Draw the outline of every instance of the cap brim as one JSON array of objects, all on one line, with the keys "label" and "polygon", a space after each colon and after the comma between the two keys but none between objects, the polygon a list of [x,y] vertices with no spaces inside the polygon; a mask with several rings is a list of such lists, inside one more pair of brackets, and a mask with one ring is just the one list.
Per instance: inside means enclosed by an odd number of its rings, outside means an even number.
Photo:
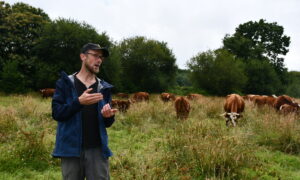
[{"label": "cap brim", "polygon": [[103,52],[103,56],[106,57],[110,56],[109,55],[109,51],[105,48],[93,48],[90,50],[101,50]]}]

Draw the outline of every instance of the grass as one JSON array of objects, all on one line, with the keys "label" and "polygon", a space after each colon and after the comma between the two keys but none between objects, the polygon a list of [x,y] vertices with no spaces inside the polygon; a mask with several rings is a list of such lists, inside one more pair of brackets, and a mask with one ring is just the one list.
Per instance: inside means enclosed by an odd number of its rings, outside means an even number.
[{"label": "grass", "polygon": [[[244,117],[240,119],[236,128],[226,128],[225,119],[219,115],[223,113],[224,98],[218,97],[205,97],[199,101],[190,101],[192,109],[188,120],[178,120],[172,103],[163,103],[157,95],[151,95],[150,101],[131,105],[127,113],[117,113],[116,122],[108,130],[110,141],[110,147],[115,154],[110,160],[111,179],[147,179],[185,180],[192,179],[211,179],[285,179],[289,180],[300,179],[300,126],[299,117],[294,115],[284,116],[267,107],[257,108],[247,101]],[[56,123],[51,116],[51,99],[43,99],[35,94],[22,95],[0,96],[0,179],[61,179],[60,161],[51,157],[55,139]]]}]

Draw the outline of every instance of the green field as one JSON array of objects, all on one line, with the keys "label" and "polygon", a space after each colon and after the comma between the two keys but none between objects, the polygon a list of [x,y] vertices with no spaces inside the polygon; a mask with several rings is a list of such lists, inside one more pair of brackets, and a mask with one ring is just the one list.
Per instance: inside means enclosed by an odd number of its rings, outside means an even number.
[{"label": "green field", "polygon": [[[226,128],[224,118],[219,115],[223,113],[224,98],[216,97],[206,97],[198,101],[190,102],[192,108],[189,118],[184,121],[176,119],[175,109],[172,102],[164,103],[159,99],[158,95],[151,95],[149,103],[137,103],[132,105],[127,113],[117,113],[116,122],[108,130],[111,148],[115,155],[110,159],[111,180],[128,179],[140,179],[144,180],[153,179],[184,180],[194,179],[198,180],[205,179],[231,179],[300,180],[300,118],[295,115],[281,115],[267,107],[257,108],[247,101],[244,116],[239,122],[237,127]],[[60,161],[51,157],[55,139],[56,123],[51,116],[51,99],[43,99],[35,93],[27,95],[0,96],[0,179],[6,180],[27,179],[61,179]]]}]

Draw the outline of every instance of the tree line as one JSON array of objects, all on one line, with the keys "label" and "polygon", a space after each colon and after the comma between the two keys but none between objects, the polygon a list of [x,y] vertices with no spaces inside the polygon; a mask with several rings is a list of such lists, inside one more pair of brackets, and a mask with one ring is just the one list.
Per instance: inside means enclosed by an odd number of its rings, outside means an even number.
[{"label": "tree line", "polygon": [[79,58],[80,48],[88,42],[93,42],[108,48],[111,54],[103,63],[99,76],[115,86],[114,91],[125,92],[147,91],[153,93],[169,91],[183,94],[189,92],[200,92],[212,95],[223,95],[234,92],[241,93],[272,94],[288,93],[293,96],[300,96],[300,89],[299,85],[300,77],[299,72],[288,72],[284,64],[284,56],[288,51],[290,37],[284,35],[284,28],[276,23],[269,23],[262,19],[257,22],[247,22],[238,26],[234,34],[225,36],[223,40],[223,46],[218,49],[199,53],[187,61],[188,69],[184,70],[178,68],[176,64],[176,58],[166,42],[159,41],[141,36],[126,38],[119,42],[113,41],[106,32],[99,33],[89,24],[71,19],[60,18],[52,21],[47,14],[40,8],[36,8],[24,3],[9,4],[0,0],[0,77],[1,91],[7,93],[23,93],[49,87],[54,87],[59,74],[62,70],[69,74],[76,72],[80,68],[81,62]]}]

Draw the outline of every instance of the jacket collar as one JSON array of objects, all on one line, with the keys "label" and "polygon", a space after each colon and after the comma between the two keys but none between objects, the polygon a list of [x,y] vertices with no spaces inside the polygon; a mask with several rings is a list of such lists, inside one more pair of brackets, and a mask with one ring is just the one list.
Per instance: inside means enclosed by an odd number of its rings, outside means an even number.
[{"label": "jacket collar", "polygon": [[[67,75],[63,70],[61,73],[61,78],[68,81],[71,85],[72,84],[73,87],[75,83],[75,78],[74,76],[78,73],[76,72],[70,75]],[[96,77],[98,82],[98,85],[97,92],[100,92],[101,89],[111,88],[114,86],[108,83],[103,80],[99,79],[101,78]]]}]

